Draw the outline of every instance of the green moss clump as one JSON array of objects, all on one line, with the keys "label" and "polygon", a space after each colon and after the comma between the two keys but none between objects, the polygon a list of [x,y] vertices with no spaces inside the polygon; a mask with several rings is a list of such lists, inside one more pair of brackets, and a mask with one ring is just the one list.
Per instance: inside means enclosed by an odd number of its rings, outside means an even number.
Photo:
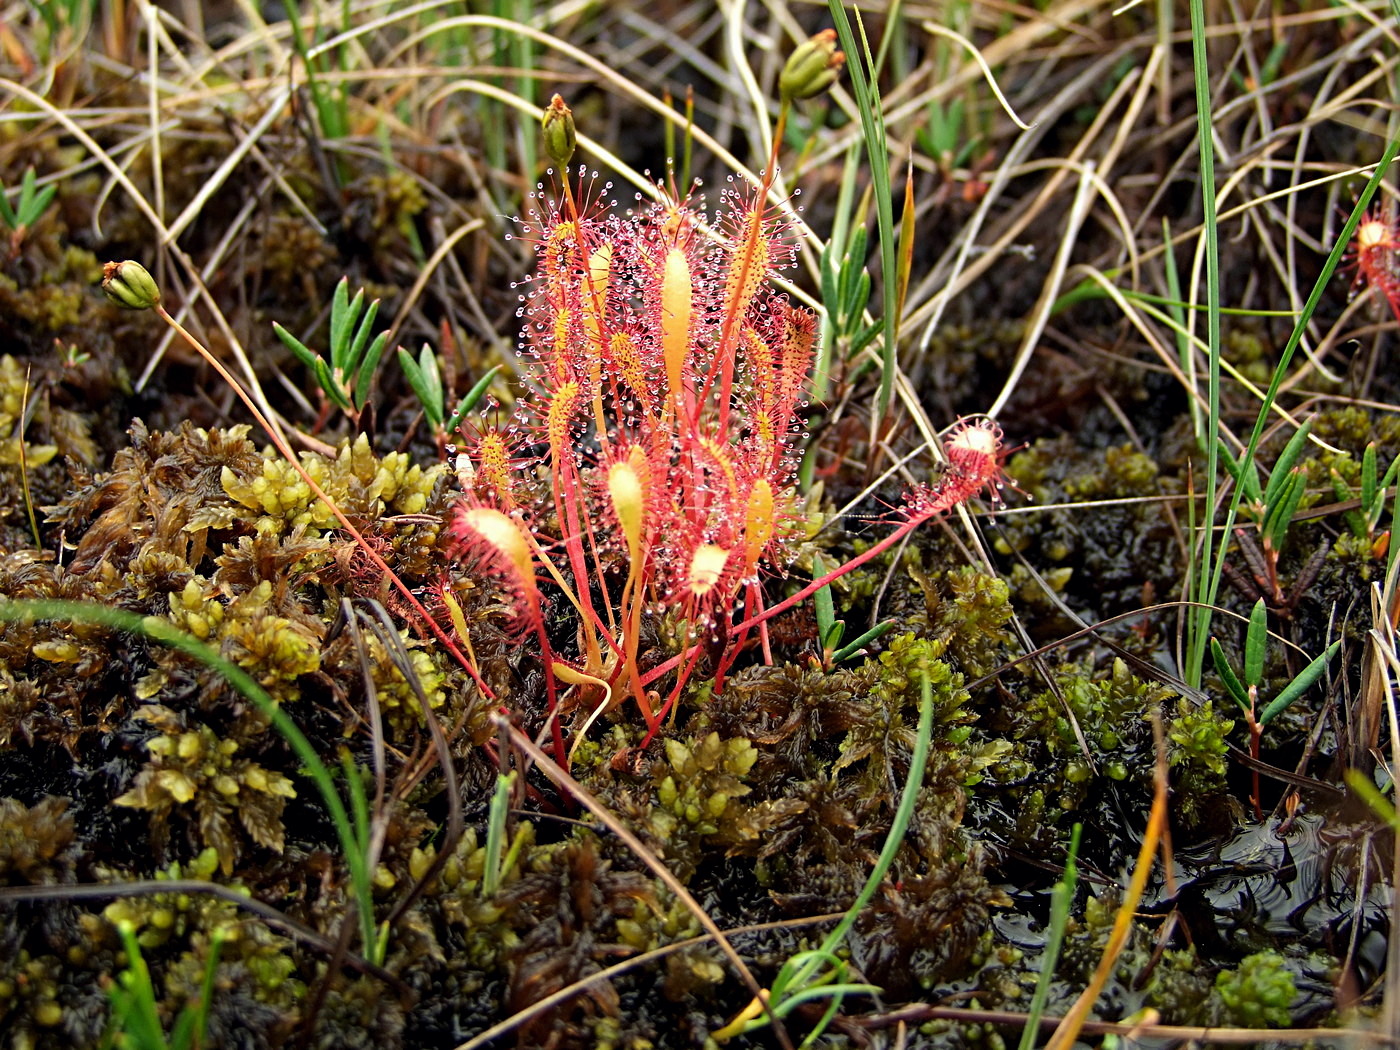
[{"label": "green moss clump", "polygon": [[[416,690],[378,636],[372,633],[364,635],[375,698],[392,739],[401,740],[409,738],[415,729],[426,725],[424,711]],[[407,656],[409,672],[430,708],[440,717],[454,718],[459,712],[443,710],[448,698],[444,655],[439,649],[410,636],[405,629],[399,632],[399,650]],[[362,674],[359,654],[346,637],[344,644],[335,645],[328,654],[327,667],[345,678],[359,678]]]},{"label": "green moss clump", "polygon": [[[273,582],[263,580],[225,605],[216,599],[216,590],[202,577],[191,577],[177,594],[169,595],[170,619],[175,626],[219,651],[223,656],[246,670],[275,700],[288,701],[298,698],[297,680],[320,669],[320,638],[325,626],[303,614],[294,620],[274,613]],[[186,662],[174,656],[160,661],[164,669],[147,676],[137,685],[136,696],[144,701],[157,696],[170,679],[169,667]]]},{"label": "green moss clump", "polygon": [[[437,478],[447,470],[441,463],[424,470],[404,453],[389,453],[381,458],[372,453],[367,436],[361,433],[352,444],[343,445],[335,460],[304,452],[301,464],[311,478],[351,519],[378,519],[388,507],[401,514],[416,514],[424,510]],[[255,522],[257,531],[278,534],[298,528],[323,531],[337,527],[338,522],[328,506],[313,494],[309,486],[289,463],[269,451],[256,474],[225,467],[219,476],[224,491],[233,502],[260,515]]]},{"label": "green moss clump", "polygon": [[160,705],[147,704],[135,716],[157,727],[161,733],[146,743],[151,758],[129,790],[113,800],[113,804],[150,811],[153,840],[163,844],[170,818],[192,805],[197,839],[207,848],[212,848],[225,875],[230,874],[243,849],[230,818],[236,815],[247,835],[257,844],[280,853],[284,843],[282,814],[286,799],[297,797],[290,779],[247,758],[238,757],[239,741],[220,737],[207,725],[188,726],[178,714]]},{"label": "green moss clump", "polygon": [[27,401],[32,405],[39,395],[25,370],[13,356],[6,354],[0,357],[0,469],[10,473],[24,465],[26,469],[32,469],[48,462],[58,453],[57,445],[42,445],[25,442],[21,451],[21,428],[18,424],[23,415]]},{"label": "green moss clump", "polygon": [[1293,976],[1284,959],[1277,951],[1267,950],[1245,957],[1237,968],[1220,972],[1216,978],[1212,1004],[1219,1019],[1217,1023],[1252,1028],[1268,1027],[1283,1028],[1292,1024],[1290,1008],[1297,994]]},{"label": "green moss clump", "polygon": [[[210,1026],[232,1023],[238,1029],[237,1004],[274,1030],[286,1024],[305,995],[305,983],[293,976],[297,963],[289,951],[292,943],[241,911],[232,901],[207,895],[176,892],[117,898],[102,911],[108,941],[117,943],[116,925],[127,924],[133,932],[158,982],[158,997],[167,1025],[180,1008],[197,996],[209,962],[214,932],[221,936],[216,985],[221,991],[215,1017],[232,1011],[233,1016]],[[212,880],[220,864],[216,850],[209,847],[185,865],[174,864],[155,874],[158,882],[182,878]]]},{"label": "green moss clump", "polygon": [[1215,711],[1213,700],[1197,706],[1180,698],[1175,707],[1175,714],[1167,728],[1169,765],[1172,771],[1173,811],[1177,819],[1189,828],[1206,822],[1211,808],[1218,807],[1226,789],[1228,737],[1236,722]]}]

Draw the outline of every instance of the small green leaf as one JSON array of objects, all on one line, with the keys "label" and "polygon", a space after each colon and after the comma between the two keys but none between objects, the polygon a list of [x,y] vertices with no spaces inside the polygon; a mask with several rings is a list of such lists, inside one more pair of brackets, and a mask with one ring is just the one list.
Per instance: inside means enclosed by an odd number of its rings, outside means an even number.
[{"label": "small green leaf", "polygon": [[1239,463],[1222,443],[1219,447],[1220,458],[1227,472],[1241,488],[1242,502],[1248,505],[1256,505],[1264,503],[1257,468],[1252,460],[1248,463],[1243,472]]},{"label": "small green leaf", "polygon": [[[343,277],[337,284],[333,295],[329,329],[329,344],[332,363],[340,367],[344,359],[344,351],[348,346],[350,328],[354,320],[354,315],[350,313],[349,284],[348,277]],[[362,289],[357,295],[355,301],[356,307],[361,301],[364,294]]]},{"label": "small green leaf", "polygon": [[455,430],[467,413],[476,407],[487,391],[491,383],[504,366],[498,364],[493,366],[480,378],[460,401],[447,427],[448,432]]},{"label": "small green leaf", "polygon": [[1212,637],[1209,642],[1210,650],[1214,664],[1225,688],[1241,708],[1248,712],[1250,708],[1248,692],[1236,676],[1227,659],[1218,641]]},{"label": "small green leaf", "polygon": [[[1357,510],[1345,511],[1343,517],[1353,535],[1359,538],[1367,537],[1369,520],[1368,516]],[[1334,493],[1338,502],[1345,502],[1353,498],[1354,494],[1335,467],[1330,467],[1329,474]]]},{"label": "small green leaf", "polygon": [[871,290],[871,277],[868,270],[862,269],[858,276],[852,298],[846,310],[846,315],[850,323],[854,324],[860,321],[868,303]]},{"label": "small green leaf", "polygon": [[1374,504],[1377,487],[1377,475],[1376,446],[1375,442],[1370,442],[1366,447],[1363,453],[1361,468],[1361,505],[1364,512],[1368,513]]},{"label": "small green leaf", "polygon": [[396,352],[401,368],[410,387],[422,406],[431,426],[436,429],[438,421],[433,418],[429,409],[432,399],[432,395],[427,385],[428,381],[410,354],[400,346]]},{"label": "small green leaf", "polygon": [[315,370],[319,355],[313,352],[279,323],[274,321],[273,326],[275,332],[283,343],[308,369]]},{"label": "small green leaf", "polygon": [[21,224],[27,227],[33,226],[42,215],[55,195],[57,186],[51,185],[41,190],[29,204],[28,208],[23,211],[19,216]]},{"label": "small green leaf", "polygon": [[1268,646],[1267,609],[1264,601],[1261,597],[1256,603],[1251,612],[1245,643],[1244,666],[1244,682],[1246,686],[1257,686],[1261,684]]},{"label": "small green leaf", "polygon": [[869,345],[883,330],[883,319],[879,319],[872,324],[859,329],[850,342],[850,356],[854,357]]},{"label": "small green leaf", "polygon": [[16,214],[4,192],[3,182],[0,182],[0,218],[4,223],[6,227],[12,230],[17,230],[20,224]]},{"label": "small green leaf", "polygon": [[347,409],[351,408],[349,399],[340,384],[331,373],[329,367],[321,357],[316,356],[313,368],[318,382],[333,404],[342,409]]},{"label": "small green leaf", "polygon": [[1280,455],[1271,474],[1263,499],[1266,506],[1271,507],[1278,501],[1285,485],[1289,484],[1288,476],[1293,470],[1307,442],[1313,423],[1311,417],[1297,430]]},{"label": "small green leaf", "polygon": [[879,623],[833,653],[833,663],[840,663],[856,655],[895,626],[896,621],[892,619]]},{"label": "small green leaf", "polygon": [[[833,600],[830,585],[818,589],[813,597],[818,637],[824,646],[827,638],[836,622]],[[825,568],[820,555],[812,555],[812,574],[814,579],[820,579],[825,573]]]},{"label": "small green leaf", "polygon": [[1306,487],[1306,479],[1301,466],[1290,470],[1287,481],[1279,487],[1277,502],[1270,504],[1263,528],[1265,537],[1273,550],[1277,552],[1281,550]]},{"label": "small green leaf", "polygon": [[1267,705],[1258,717],[1259,726],[1265,726],[1289,707],[1324,674],[1331,659],[1341,646],[1341,640],[1332,642],[1324,652],[1307,665],[1279,695]]},{"label": "small green leaf", "polygon": [[820,262],[821,290],[822,302],[829,314],[839,310],[838,291],[838,270],[837,251],[834,242],[828,242],[821,254]]},{"label": "small green leaf", "polygon": [[431,407],[437,425],[441,425],[444,415],[445,392],[436,355],[432,347],[425,343],[420,350],[419,367],[426,380],[427,387],[431,395]]},{"label": "small green leaf", "polygon": [[354,404],[357,410],[363,408],[367,400],[382,355],[387,345],[389,331],[384,331],[377,336],[357,368],[355,378]]},{"label": "small green leaf", "polygon": [[1393,803],[1383,795],[1381,791],[1371,779],[1359,769],[1351,768],[1344,771],[1344,778],[1349,787],[1367,804],[1380,819],[1390,825],[1395,832],[1400,832],[1400,821]]},{"label": "small green leaf", "polygon": [[342,368],[343,374],[349,377],[357,373],[361,356],[369,342],[374,321],[379,309],[380,301],[376,299],[370,303],[367,313],[356,329]]}]

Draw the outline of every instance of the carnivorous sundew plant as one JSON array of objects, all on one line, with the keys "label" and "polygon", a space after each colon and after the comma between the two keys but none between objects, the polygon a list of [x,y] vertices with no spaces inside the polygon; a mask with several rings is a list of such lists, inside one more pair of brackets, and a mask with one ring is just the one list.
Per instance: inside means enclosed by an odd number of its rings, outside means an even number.
[{"label": "carnivorous sundew plant", "polygon": [[[459,458],[468,492],[454,524],[464,552],[505,580],[523,628],[537,636],[544,656],[555,749],[565,754],[560,712],[586,711],[580,734],[596,715],[631,698],[653,735],[698,665],[708,656],[719,689],[735,657],[755,640],[768,655],[765,620],[882,551],[918,525],[997,483],[1001,462],[1000,431],[991,420],[960,424],[946,441],[949,464],[940,483],[913,493],[896,533],[777,606],[765,606],[762,577],[788,566],[799,521],[795,483],[805,383],[817,340],[818,318],[771,288],[769,278],[793,259],[792,229],[757,193],[726,189],[713,225],[700,207],[672,197],[621,215],[596,199],[577,207],[566,178],[562,201],[541,194],[523,232],[534,241],[538,268],[521,298],[525,349],[534,363],[531,390],[514,425],[485,428]],[[539,576],[547,576],[577,615],[577,644],[569,654],[554,651]],[[681,645],[672,658],[644,668],[641,657],[644,621],[669,615]],[[571,118],[557,95],[546,115],[546,143],[560,142],[557,158],[568,158]],[[533,501],[524,480],[534,475],[549,479],[545,502]]]}]

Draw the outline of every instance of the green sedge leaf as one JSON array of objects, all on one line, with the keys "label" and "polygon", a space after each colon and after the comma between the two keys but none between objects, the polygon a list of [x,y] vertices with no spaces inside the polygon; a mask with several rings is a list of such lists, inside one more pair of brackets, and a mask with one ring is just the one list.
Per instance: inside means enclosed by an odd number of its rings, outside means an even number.
[{"label": "green sedge leaf", "polygon": [[18,218],[3,191],[3,183],[0,183],[0,219],[2,219],[6,227],[12,230],[17,230],[20,224]]},{"label": "green sedge leaf", "polygon": [[1257,600],[1251,612],[1245,643],[1244,664],[1244,681],[1247,686],[1257,686],[1261,685],[1268,645],[1267,609],[1263,598]]},{"label": "green sedge leaf", "polygon": [[1277,697],[1266,706],[1257,719],[1260,726],[1266,725],[1290,706],[1325,673],[1328,664],[1341,645],[1341,640],[1332,642],[1325,651],[1311,662]]},{"label": "green sedge leaf", "polygon": [[1248,693],[1231,668],[1223,650],[1215,638],[1211,638],[1209,643],[1212,659],[1223,684],[1230,695],[1242,709],[1248,712],[1250,708]]}]

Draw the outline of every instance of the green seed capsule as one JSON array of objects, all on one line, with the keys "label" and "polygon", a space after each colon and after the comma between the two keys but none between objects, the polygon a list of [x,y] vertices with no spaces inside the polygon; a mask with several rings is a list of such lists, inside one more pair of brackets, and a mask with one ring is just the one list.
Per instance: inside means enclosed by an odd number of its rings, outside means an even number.
[{"label": "green seed capsule", "polygon": [[153,309],[160,301],[160,292],[153,278],[141,264],[131,260],[119,262],[109,262],[104,265],[103,290],[109,299],[121,307],[134,310]]},{"label": "green seed capsule", "polygon": [[542,127],[546,153],[555,164],[562,168],[569,163],[576,148],[576,130],[572,112],[559,94],[555,94],[543,114]]},{"label": "green seed capsule", "polygon": [[779,79],[780,96],[785,101],[810,98],[825,91],[835,83],[845,62],[845,54],[836,48],[837,33],[832,29],[826,29],[813,36],[794,51],[785,65]]}]

